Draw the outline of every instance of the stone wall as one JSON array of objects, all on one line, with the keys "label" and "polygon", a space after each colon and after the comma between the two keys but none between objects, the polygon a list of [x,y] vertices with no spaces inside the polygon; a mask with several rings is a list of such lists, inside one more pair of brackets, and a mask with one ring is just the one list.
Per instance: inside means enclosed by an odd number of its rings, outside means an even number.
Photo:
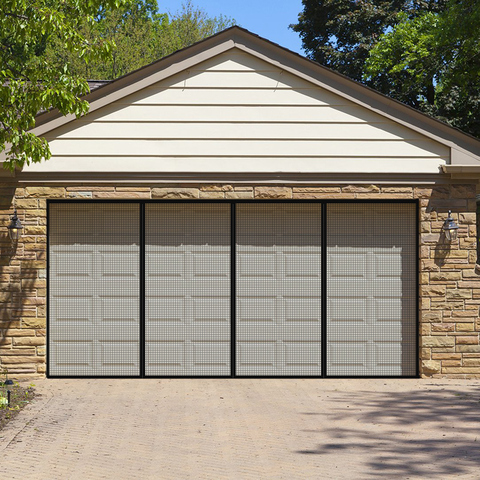
[{"label": "stone wall", "polygon": [[[420,207],[420,346],[421,372],[423,376],[480,377],[479,313],[480,297],[480,280],[475,272],[476,252],[475,184],[428,187],[358,185],[332,186],[298,186],[164,185],[151,186],[41,186],[0,186],[0,298],[2,303],[0,321],[0,367],[6,367],[14,379],[44,374],[46,370],[46,199],[278,199],[419,199]],[[14,205],[25,228],[19,244],[14,248],[9,240],[6,227]],[[441,233],[443,223],[450,208],[460,227],[458,241],[448,245]]]}]

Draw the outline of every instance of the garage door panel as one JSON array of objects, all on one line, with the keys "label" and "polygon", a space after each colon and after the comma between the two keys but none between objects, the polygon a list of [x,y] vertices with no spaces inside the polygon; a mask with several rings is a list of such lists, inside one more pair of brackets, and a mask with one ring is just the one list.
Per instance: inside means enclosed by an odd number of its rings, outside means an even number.
[{"label": "garage door panel", "polygon": [[[415,375],[416,369],[415,334],[416,315],[415,298],[416,273],[415,204],[330,204],[327,209],[327,340],[327,375],[381,376],[390,375]],[[388,345],[393,346],[388,354]]]},{"label": "garage door panel", "polygon": [[100,351],[100,361],[102,369],[113,375],[120,368],[127,374],[133,375],[138,374],[139,368],[139,346],[138,342],[134,340],[130,341],[127,339],[122,341],[120,340],[112,341],[108,339],[99,341]]},{"label": "garage door panel", "polygon": [[[90,376],[96,374],[94,358],[94,342],[91,340],[67,340],[68,336],[65,340],[57,339],[50,342],[50,356],[55,359],[55,375],[62,376],[71,376],[73,370],[77,375]],[[62,334],[58,336],[62,339]],[[67,335],[71,335],[70,331]]]},{"label": "garage door panel", "polygon": [[230,241],[230,206],[225,204],[146,204],[145,209],[145,248],[146,252],[145,315],[146,354],[145,365],[146,375],[187,376],[205,375],[212,376],[230,375]]},{"label": "garage door panel", "polygon": [[[320,286],[321,282],[321,205],[276,203],[272,204],[239,204],[236,208],[236,229],[237,271],[236,286],[237,296],[236,305],[237,375],[253,376],[321,375],[321,324],[320,320],[321,312]],[[313,349],[315,358],[313,363],[300,353],[302,343]]]},{"label": "garage door panel", "polygon": [[[321,367],[321,346],[320,342],[308,341],[289,340],[284,342],[285,354],[285,366],[290,370],[289,374],[307,375],[311,369],[315,372]],[[295,373],[292,372],[293,369]]]},{"label": "garage door panel", "polygon": [[[139,205],[125,204],[54,203],[49,206],[49,343],[51,352],[49,356],[49,374],[54,375],[77,376],[91,375],[96,376],[113,375],[122,376],[139,375],[139,332],[140,328],[139,277],[140,266],[139,225]],[[136,354],[130,352],[136,352],[137,357],[133,364],[130,356]],[[122,358],[123,346],[125,350],[126,363]],[[119,354],[112,355],[116,348]]]}]

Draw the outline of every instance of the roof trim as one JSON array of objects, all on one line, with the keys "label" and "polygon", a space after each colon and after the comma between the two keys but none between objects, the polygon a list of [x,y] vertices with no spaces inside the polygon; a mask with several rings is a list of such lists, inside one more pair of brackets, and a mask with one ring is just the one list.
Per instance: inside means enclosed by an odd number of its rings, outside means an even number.
[{"label": "roof trim", "polygon": [[[240,27],[234,26],[117,79],[97,89],[84,97],[90,104],[90,113],[122,98],[178,73],[233,48],[237,48],[275,66],[291,73],[380,115],[405,126],[452,149],[451,162],[456,163],[469,157],[468,163],[477,164],[480,160],[480,140],[384,95],[351,79]],[[50,131],[74,120],[74,115],[62,116],[56,109],[39,115],[36,119],[36,127],[31,131],[37,135],[44,135]]]}]

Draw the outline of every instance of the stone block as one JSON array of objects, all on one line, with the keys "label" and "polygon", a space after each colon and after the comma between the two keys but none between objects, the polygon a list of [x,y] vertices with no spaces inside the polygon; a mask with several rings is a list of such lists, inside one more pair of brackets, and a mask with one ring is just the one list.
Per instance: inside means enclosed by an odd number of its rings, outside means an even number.
[{"label": "stone block", "polygon": [[68,192],[67,195],[70,198],[93,198],[93,195],[91,191],[79,191],[77,192]]},{"label": "stone block", "polygon": [[463,366],[461,367],[445,367],[442,369],[442,373],[447,374],[456,374],[480,374],[480,367],[467,367]]},{"label": "stone block", "polygon": [[347,185],[349,186],[342,187],[342,192],[345,193],[380,193],[380,189],[378,186],[374,185]]},{"label": "stone block", "polygon": [[468,299],[472,297],[472,294],[471,290],[465,289],[447,289],[446,292],[446,298],[449,299]]},{"label": "stone block", "polygon": [[45,345],[45,337],[15,337],[14,340],[14,346],[41,346]]},{"label": "stone block", "polygon": [[455,329],[455,324],[451,323],[434,323],[430,325],[433,332],[453,332]]},{"label": "stone block", "polygon": [[253,197],[253,190],[251,191],[243,191],[225,192],[225,198],[230,199],[252,199]]},{"label": "stone block", "polygon": [[466,224],[475,224],[476,222],[476,214],[474,213],[460,213],[459,216],[458,222],[461,224],[465,225]]},{"label": "stone block", "polygon": [[440,373],[441,369],[441,362],[432,360],[424,360],[422,363],[422,373],[428,375],[434,374],[436,373]]},{"label": "stone block", "polygon": [[231,193],[234,189],[232,185],[206,185],[200,187],[200,191],[207,192],[225,192],[230,191]]},{"label": "stone block", "polygon": [[430,297],[439,296],[440,296],[444,297],[446,293],[446,286],[442,285],[432,285],[428,286],[423,286],[421,287],[421,291],[422,295]]},{"label": "stone block", "polygon": [[273,199],[292,198],[292,189],[289,187],[255,187],[254,192],[254,197],[256,198]]},{"label": "stone block", "polygon": [[209,199],[207,198],[214,199],[224,199],[225,197],[225,192],[221,191],[200,191],[199,194],[199,198],[204,198]]},{"label": "stone block", "polygon": [[199,198],[199,188],[187,188],[165,187],[158,188],[152,188],[152,195],[151,193],[153,199],[157,198],[174,199],[194,199]]},{"label": "stone block", "polygon": [[30,376],[37,373],[37,369],[35,364],[23,365],[24,364],[19,364],[17,365],[10,365],[8,369],[9,373],[9,375],[14,376],[16,380],[21,380],[22,376],[22,375],[26,377]]},{"label": "stone block", "polygon": [[478,345],[479,343],[479,338],[478,333],[477,335],[461,336],[456,336],[456,344],[459,345]]},{"label": "stone block", "polygon": [[24,228],[24,232],[22,232],[26,235],[46,235],[46,226],[25,226]]},{"label": "stone block", "polygon": [[440,272],[431,272],[430,275],[430,280],[433,281],[458,281],[462,279],[462,272],[459,271],[457,272],[438,271]]},{"label": "stone block", "polygon": [[416,187],[415,189],[414,187],[414,197],[416,198],[420,198],[429,199],[432,195],[432,189],[430,188],[420,188]]},{"label": "stone block", "polygon": [[480,366],[480,358],[464,358],[463,361],[463,365],[467,367],[472,366]]},{"label": "stone block", "polygon": [[432,359],[443,360],[461,360],[462,358],[462,354],[458,353],[436,353],[432,354]]},{"label": "stone block", "polygon": [[15,207],[19,210],[38,209],[38,200],[34,199],[16,199],[15,202]]},{"label": "stone block", "polygon": [[41,329],[46,328],[46,318],[27,317],[27,318],[22,319],[22,326],[26,328]]},{"label": "stone block", "polygon": [[413,195],[413,189],[412,187],[394,186],[392,187],[382,187],[382,193],[409,193],[407,194]]},{"label": "stone block", "polygon": [[35,348],[24,348],[20,350],[19,349],[5,348],[0,348],[0,357],[5,356],[17,356],[21,353],[22,356],[31,355],[36,355],[36,352],[37,353]]},{"label": "stone block", "polygon": [[18,329],[9,329],[4,331],[3,335],[6,337],[26,337],[35,335],[35,330],[29,329],[25,329],[22,328]]},{"label": "stone block", "polygon": [[461,353],[480,353],[480,345],[457,345],[456,348],[456,352]]},{"label": "stone block", "polygon": [[421,322],[440,323],[442,320],[442,312],[440,311],[429,311],[427,312],[422,312],[421,317]]},{"label": "stone block", "polygon": [[457,323],[456,326],[456,331],[459,332],[467,332],[474,331],[475,327],[474,321],[470,323]]},{"label": "stone block", "polygon": [[26,187],[26,196],[29,197],[55,198],[65,198],[66,189],[63,187]]},{"label": "stone block", "polygon": [[420,237],[420,240],[421,244],[430,243],[436,243],[438,242],[440,238],[440,234],[439,233],[431,234],[426,233],[422,233]]},{"label": "stone block", "polygon": [[428,337],[423,337],[422,340],[422,346],[425,347],[452,347],[455,345],[455,341],[454,337],[440,336],[432,336]]},{"label": "stone block", "polygon": [[450,366],[451,367],[459,367],[462,365],[462,361],[460,360],[443,360],[442,363],[442,367]]},{"label": "stone block", "polygon": [[44,363],[45,359],[41,357],[33,356],[4,356],[2,359],[2,364],[6,365],[17,364],[23,364],[40,363]]}]

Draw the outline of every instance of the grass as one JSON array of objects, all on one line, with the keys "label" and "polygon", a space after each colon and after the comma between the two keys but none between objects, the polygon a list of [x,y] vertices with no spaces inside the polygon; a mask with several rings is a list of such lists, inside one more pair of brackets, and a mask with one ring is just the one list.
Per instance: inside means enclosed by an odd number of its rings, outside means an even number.
[{"label": "grass", "polygon": [[[27,387],[23,387],[16,383],[7,387],[2,383],[0,383],[0,430],[2,430],[8,422],[12,419],[27,405],[31,402],[35,395],[34,385],[32,384]],[[10,405],[5,404],[7,397],[7,390],[10,390]]]}]

